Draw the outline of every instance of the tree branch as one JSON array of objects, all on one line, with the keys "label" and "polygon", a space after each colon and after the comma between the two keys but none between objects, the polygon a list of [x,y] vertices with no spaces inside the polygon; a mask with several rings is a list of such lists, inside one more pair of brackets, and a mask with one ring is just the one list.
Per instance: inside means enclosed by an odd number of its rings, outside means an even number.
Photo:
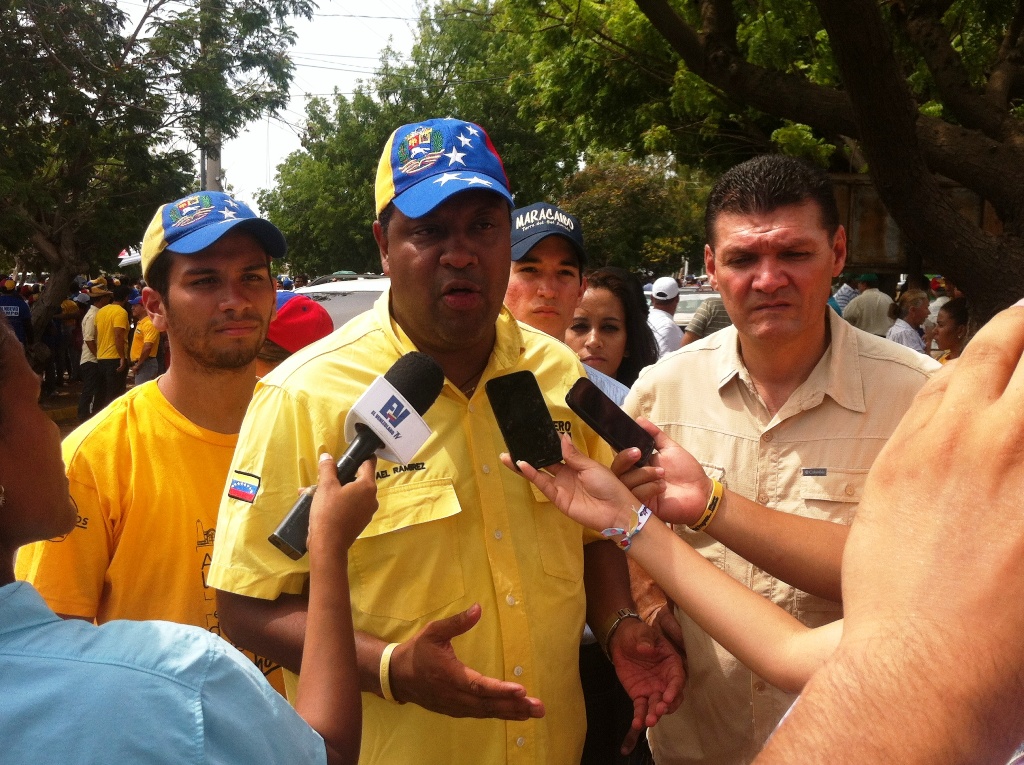
[{"label": "tree branch", "polygon": [[[773,72],[751,64],[721,45],[717,33],[701,36],[679,16],[666,0],[636,0],[637,6],[679,54],[687,68],[730,98],[777,117],[807,124],[826,135],[841,135],[859,139],[863,137],[847,92],[814,84],[801,77]],[[991,202],[1004,222],[1024,221],[1024,180],[1005,170],[1024,164],[1024,151],[989,138],[978,132],[913,112],[916,141],[931,169],[963,185],[976,190]],[[895,63],[891,47],[887,42],[892,67],[897,69],[899,82],[904,82],[904,76]],[[830,32],[830,38],[848,37],[848,31],[841,28]],[[882,22],[877,8],[871,5],[871,12],[880,28]],[[913,102],[906,88],[903,107],[913,107]]]},{"label": "tree branch", "polygon": [[953,48],[948,33],[940,18],[948,4],[932,0],[921,0],[893,6],[893,16],[900,24],[908,39],[922,56],[937,86],[945,104],[962,125],[980,130],[989,137],[1019,145],[1024,139],[1021,124],[1007,113],[1006,109],[985,98],[971,83],[969,74],[960,56]]},{"label": "tree branch", "polygon": [[1024,54],[1021,36],[1024,29],[1024,0],[1018,0],[1014,14],[1001,43],[995,64],[987,82],[985,96],[997,106],[1006,109],[1009,105],[1011,94],[1019,87],[1023,74],[1021,64]]},{"label": "tree branch", "polygon": [[851,102],[856,110],[860,137],[875,186],[884,204],[905,235],[921,250],[930,253],[937,263],[954,269],[964,248],[975,253],[974,267],[978,269],[992,268],[989,278],[998,279],[996,258],[1001,240],[982,231],[959,214],[949,195],[942,190],[926,164],[917,137],[918,114],[879,11],[873,0],[847,0],[843,3],[815,0],[830,39]]},{"label": "tree branch", "polygon": [[770,71],[745,61],[736,51],[722,44],[717,34],[700,35],[680,17],[666,0],[636,0],[637,6],[653,25],[670,43],[683,60],[689,70],[720,90],[763,112],[817,127],[824,132],[856,135],[857,129],[853,111],[845,94],[835,89],[814,84],[800,76]]},{"label": "tree branch", "polygon": [[704,31],[708,36],[714,39],[718,45],[738,56],[739,52],[736,40],[737,28],[737,23],[731,0],[702,0],[701,5],[702,22]]}]

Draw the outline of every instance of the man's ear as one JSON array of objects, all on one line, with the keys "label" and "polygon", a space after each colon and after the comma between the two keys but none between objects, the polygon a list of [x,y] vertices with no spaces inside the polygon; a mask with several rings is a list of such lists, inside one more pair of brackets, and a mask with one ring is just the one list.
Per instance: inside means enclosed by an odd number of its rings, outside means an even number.
[{"label": "man's ear", "polygon": [[847,239],[845,229],[841,224],[834,235],[832,246],[834,261],[832,276],[835,278],[841,274],[845,266],[847,255]]},{"label": "man's ear", "polygon": [[716,291],[718,288],[714,252],[710,245],[711,244],[706,244],[704,253],[705,271],[708,275],[710,284]]},{"label": "man's ear", "polygon": [[142,304],[146,310],[153,324],[154,328],[161,332],[167,331],[168,326],[166,314],[166,304],[162,295],[151,287],[145,286],[142,292]]},{"label": "man's ear", "polygon": [[374,238],[379,248],[382,271],[384,275],[390,276],[389,265],[388,241],[386,233],[378,220],[374,220],[372,229]]},{"label": "man's ear", "polygon": [[581,276],[581,281],[579,289],[577,296],[577,306],[578,306],[587,288],[587,280],[585,276]]}]

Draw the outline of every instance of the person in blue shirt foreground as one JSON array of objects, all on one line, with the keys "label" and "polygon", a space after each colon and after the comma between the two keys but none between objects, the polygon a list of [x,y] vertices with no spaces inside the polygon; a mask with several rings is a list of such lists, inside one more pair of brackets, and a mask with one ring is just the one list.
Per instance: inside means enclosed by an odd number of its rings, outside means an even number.
[{"label": "person in blue shirt foreground", "polygon": [[349,598],[346,552],[377,508],[373,459],[363,464],[354,483],[340,486],[332,457],[322,454],[310,523],[310,601],[300,685],[294,711],[246,657],[221,638],[199,628],[158,621],[113,621],[98,627],[80,620],[61,621],[29,583],[14,581],[14,556],[19,546],[68,534],[78,521],[61,458],[59,430],[37,404],[40,384],[10,327],[0,321],[0,737],[5,763],[60,762],[65,764],[102,762],[193,763],[322,763],[354,765],[359,757],[361,710]]}]

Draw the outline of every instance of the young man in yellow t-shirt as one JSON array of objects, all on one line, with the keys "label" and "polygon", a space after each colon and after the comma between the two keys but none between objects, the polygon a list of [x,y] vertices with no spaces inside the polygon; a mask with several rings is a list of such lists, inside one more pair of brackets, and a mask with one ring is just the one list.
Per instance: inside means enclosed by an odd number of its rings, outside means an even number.
[{"label": "young man in yellow t-shirt", "polygon": [[154,326],[147,313],[141,295],[130,301],[133,317],[136,321],[136,326],[132,336],[130,355],[131,365],[128,372],[133,376],[135,385],[139,385],[155,378],[158,374],[157,354],[159,346],[159,332]]},{"label": "young man in yellow t-shirt", "polygon": [[[18,577],[32,582],[55,612],[100,623],[118,619],[165,619],[221,633],[214,592],[205,586],[213,546],[219,497],[226,480],[241,421],[256,383],[254,362],[274,312],[275,296],[268,259],[282,256],[287,248],[280,230],[222,192],[202,192],[159,208],[143,243],[143,271],[149,285],[140,298],[156,330],[167,332],[175,348],[175,361],[160,379],[133,388],[64,439],[63,452],[71,493],[79,510],[76,528],[67,536],[22,548],[18,557]],[[268,676],[275,666],[257,657],[256,664]]]},{"label": "young man in yellow t-shirt", "polygon": [[112,299],[100,308],[96,316],[96,330],[98,390],[93,412],[97,412],[124,392],[125,380],[127,372],[127,342],[129,326],[129,319],[124,303],[129,291],[125,285],[115,285]]}]

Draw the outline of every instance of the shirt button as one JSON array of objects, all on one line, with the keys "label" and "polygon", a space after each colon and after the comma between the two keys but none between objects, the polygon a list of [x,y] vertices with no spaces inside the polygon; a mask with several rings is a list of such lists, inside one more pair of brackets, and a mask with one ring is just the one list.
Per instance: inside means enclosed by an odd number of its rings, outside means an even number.
[{"label": "shirt button", "polygon": [[763,434],[762,439],[763,441],[768,442],[772,441],[774,435],[770,432],[766,432],[768,433]]},{"label": "shirt button", "polygon": [[525,745],[526,741],[525,737],[519,736],[516,741],[516,745],[519,747],[523,747]]},{"label": "shirt button", "polygon": [[524,670],[522,666],[516,666],[513,671],[514,675],[518,677],[522,675]]},{"label": "shirt button", "polygon": [[754,687],[756,692],[761,693],[765,692],[766,688],[766,683],[760,680],[755,682]]},{"label": "shirt button", "polygon": [[481,470],[484,474],[488,474],[490,473],[490,469],[488,465],[484,464],[483,466],[482,464]]},{"label": "shirt button", "polygon": [[514,606],[516,602],[516,601],[513,595],[509,594],[506,598],[506,603],[510,606]]},{"label": "shirt button", "polygon": [[759,504],[765,505],[768,503],[769,499],[768,495],[764,493],[759,494],[757,500]]},{"label": "shirt button", "polygon": [[470,413],[474,413],[474,408],[473,404],[469,404],[468,407],[469,414]]},{"label": "shirt button", "polygon": [[503,536],[502,530],[498,529],[494,531],[494,538],[498,540],[502,540]]},{"label": "shirt button", "polygon": [[855,493],[855,488],[852,484],[848,484],[845,488],[845,494],[852,497]]}]

